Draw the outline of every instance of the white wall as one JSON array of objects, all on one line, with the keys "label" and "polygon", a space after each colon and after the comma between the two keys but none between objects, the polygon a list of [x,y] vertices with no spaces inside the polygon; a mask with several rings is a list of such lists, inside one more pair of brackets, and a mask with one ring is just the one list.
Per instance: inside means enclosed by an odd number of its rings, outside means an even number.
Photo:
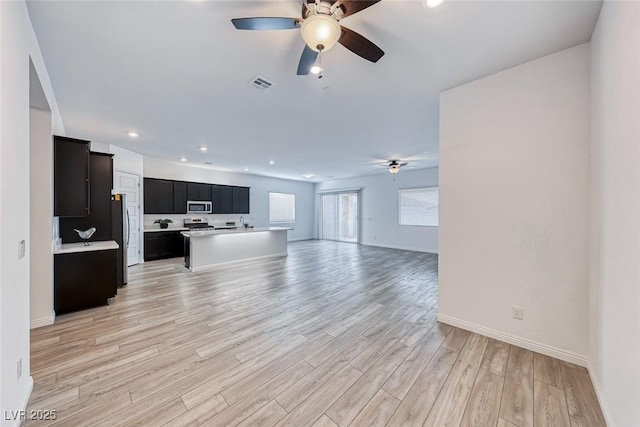
[{"label": "white wall", "polygon": [[361,188],[360,237],[360,244],[434,253],[438,253],[438,227],[399,226],[399,189],[438,186],[438,168],[413,170],[406,168],[397,173],[395,181],[390,173],[327,181],[316,184],[316,192],[331,190]]},{"label": "white wall", "polygon": [[[30,288],[29,279],[30,246],[29,231],[30,199],[29,194],[29,60],[30,55],[52,111],[52,132],[64,135],[64,129],[43,60],[30,21],[26,5],[23,1],[4,2],[0,3],[0,128],[0,226],[0,409],[5,410],[23,409],[28,399],[32,382],[29,363]],[[27,240],[26,256],[19,260],[16,254],[19,240]],[[22,376],[18,381],[16,370],[18,359],[22,359]],[[3,415],[0,420],[1,426],[18,425],[15,421],[5,420]]]},{"label": "white wall", "polygon": [[30,320],[31,329],[53,323],[55,316],[53,309],[53,257],[51,251],[53,236],[52,227],[53,205],[53,148],[51,130],[51,111],[31,107],[30,114],[30,235]]},{"label": "white wall", "polygon": [[144,167],[144,160],[142,155],[137,153],[132,152],[114,145],[109,145],[109,152],[114,155],[114,169],[139,175],[142,179]]},{"label": "white wall", "polygon": [[610,425],[627,426],[640,426],[640,299],[640,4],[636,2],[605,1],[591,41],[592,54],[591,61],[591,172],[590,275],[590,343],[591,374],[599,390],[604,412]]},{"label": "white wall", "polygon": [[[441,93],[440,128],[440,220],[439,259],[440,319],[490,335],[576,363],[586,365],[587,345],[588,268],[587,264],[589,133],[589,45],[583,44]],[[524,308],[524,320],[511,319],[512,305]]]},{"label": "white wall", "polygon": [[[312,183],[265,177],[247,174],[232,173],[190,166],[174,162],[144,157],[144,177],[158,178],[250,187],[250,215],[243,215],[245,222],[258,226],[269,226],[269,192],[275,192],[292,193],[296,195],[296,204],[295,209],[296,219],[295,224],[288,224],[296,229],[289,231],[289,240],[298,240],[315,238],[316,234],[314,227],[315,203],[314,187]],[[145,227],[151,227],[154,220],[160,217],[173,219],[176,225],[184,218],[193,215],[144,215],[144,221]],[[241,215],[211,215],[207,216],[210,222],[238,221]]]}]

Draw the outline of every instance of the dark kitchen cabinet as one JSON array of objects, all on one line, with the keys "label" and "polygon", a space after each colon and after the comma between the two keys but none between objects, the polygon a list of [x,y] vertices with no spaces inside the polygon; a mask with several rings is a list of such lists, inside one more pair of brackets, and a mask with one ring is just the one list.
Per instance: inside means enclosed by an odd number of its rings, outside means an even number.
[{"label": "dark kitchen cabinet", "polygon": [[186,214],[187,191],[187,183],[180,181],[173,181],[173,214]]},{"label": "dark kitchen cabinet", "polygon": [[54,310],[56,315],[88,308],[107,305],[108,299],[116,295],[116,249],[104,250],[59,254],[54,255]]},{"label": "dark kitchen cabinet", "polygon": [[144,178],[144,214],[186,214],[186,207],[187,201],[212,201],[212,214],[248,214],[250,210],[249,201],[250,187],[239,187],[202,183],[166,180],[151,178]]},{"label": "dark kitchen cabinet", "polygon": [[187,182],[187,196],[189,201],[211,201],[211,184]]},{"label": "dark kitchen cabinet", "polygon": [[166,180],[149,178],[144,178],[144,214],[169,214],[174,212],[174,182],[170,180]]},{"label": "dark kitchen cabinet", "polygon": [[212,195],[213,213],[220,214],[226,214],[232,212],[233,204],[233,192],[232,187],[219,185],[212,185]]},{"label": "dark kitchen cabinet", "polygon": [[113,185],[113,155],[108,153],[90,152],[90,166],[89,185],[90,191],[89,214],[83,217],[77,218],[62,217],[59,221],[60,236],[64,243],[84,242],[73,229],[86,230],[92,227],[96,228],[95,232],[89,240],[94,241],[112,240],[111,194]]},{"label": "dark kitchen cabinet", "polygon": [[249,196],[250,188],[246,187],[233,187],[232,208],[232,213],[239,214],[249,214]]},{"label": "dark kitchen cabinet", "polygon": [[54,216],[61,217],[83,217],[89,215],[90,211],[89,195],[90,147],[90,142],[66,137],[54,136]]},{"label": "dark kitchen cabinet", "polygon": [[179,257],[184,256],[184,238],[180,233],[180,231],[158,231],[154,232],[144,232],[144,260],[147,261],[170,258]]}]

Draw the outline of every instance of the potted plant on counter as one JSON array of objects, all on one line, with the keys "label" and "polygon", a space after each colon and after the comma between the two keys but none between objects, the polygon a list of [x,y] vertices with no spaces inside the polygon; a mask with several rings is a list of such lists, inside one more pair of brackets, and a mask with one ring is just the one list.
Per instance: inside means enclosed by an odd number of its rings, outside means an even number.
[{"label": "potted plant on counter", "polygon": [[173,222],[171,219],[158,219],[154,221],[154,224],[159,224],[161,229],[165,229],[168,228],[168,225]]}]

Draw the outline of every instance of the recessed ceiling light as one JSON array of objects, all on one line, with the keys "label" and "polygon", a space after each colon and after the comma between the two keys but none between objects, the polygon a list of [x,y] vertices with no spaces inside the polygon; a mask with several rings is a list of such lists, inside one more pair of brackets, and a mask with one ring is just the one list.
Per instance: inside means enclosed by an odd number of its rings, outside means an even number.
[{"label": "recessed ceiling light", "polygon": [[182,157],[181,156],[180,161],[185,162],[188,160],[186,159],[188,158]]},{"label": "recessed ceiling light", "polygon": [[247,171],[249,171],[249,168],[244,167],[246,168],[242,169],[246,172]]},{"label": "recessed ceiling light", "polygon": [[209,151],[208,150],[208,148],[203,146],[201,148],[200,146],[200,151],[205,152]]},{"label": "recessed ceiling light", "polygon": [[310,174],[306,174],[302,176],[305,177],[303,178],[309,179],[313,177],[315,175]]},{"label": "recessed ceiling light", "polygon": [[275,163],[275,161],[271,160],[269,162],[270,165],[274,165]]},{"label": "recessed ceiling light", "polygon": [[429,8],[435,8],[441,5],[444,1],[445,0],[423,0],[423,6]]},{"label": "recessed ceiling light", "polygon": [[128,136],[131,136],[129,137],[135,138],[139,136],[138,133],[131,131],[132,132],[128,132]]}]

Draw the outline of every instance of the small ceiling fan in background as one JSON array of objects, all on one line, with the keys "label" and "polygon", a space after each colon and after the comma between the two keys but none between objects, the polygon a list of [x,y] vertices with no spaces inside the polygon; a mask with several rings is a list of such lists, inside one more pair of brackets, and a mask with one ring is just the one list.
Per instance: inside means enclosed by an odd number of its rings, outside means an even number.
[{"label": "small ceiling fan in background", "polygon": [[303,0],[302,9],[302,18],[268,17],[252,17],[231,19],[236,29],[243,30],[273,30],[300,29],[302,37],[306,43],[298,65],[297,75],[307,75],[311,72],[317,74],[321,72],[321,66],[314,67],[319,54],[332,48],[336,43],[340,43],[349,50],[367,60],[375,63],[384,55],[384,51],[369,40],[356,32],[339,24],[340,20],[359,12],[377,3],[382,0]]}]

